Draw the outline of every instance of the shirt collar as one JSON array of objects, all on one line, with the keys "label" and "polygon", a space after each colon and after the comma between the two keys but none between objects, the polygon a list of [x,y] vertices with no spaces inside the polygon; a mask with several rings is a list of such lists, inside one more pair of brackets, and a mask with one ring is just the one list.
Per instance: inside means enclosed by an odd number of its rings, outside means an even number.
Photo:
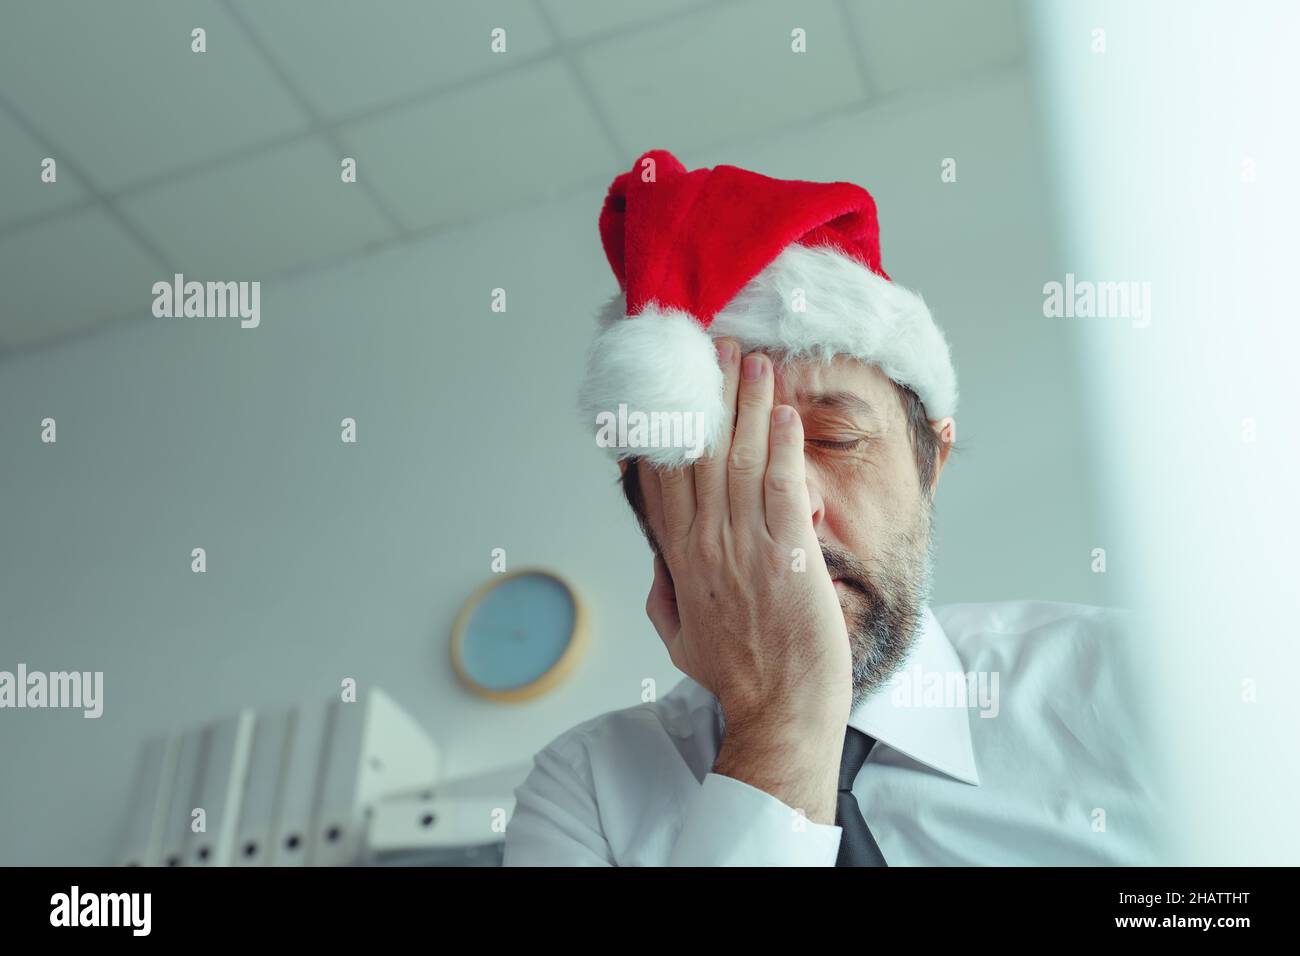
[{"label": "shirt collar", "polygon": [[[923,688],[926,675],[940,674],[947,683],[947,675],[965,673],[958,656],[930,607],[926,605],[913,646],[903,667],[892,679],[853,709],[848,720],[849,725],[871,736],[881,743],[932,769],[966,783],[979,785],[966,706],[924,706]],[[712,710],[719,740],[725,732],[725,722],[720,703],[714,695],[688,676],[683,678],[682,685],[692,687],[703,699],[700,705]],[[690,710],[678,713],[670,722],[674,734],[682,738],[691,734]]]},{"label": "shirt collar", "polygon": [[891,748],[928,767],[969,784],[979,785],[969,722],[969,710],[964,701],[946,702],[933,706],[923,704],[922,693],[927,677],[937,674],[946,685],[948,675],[965,673],[960,660],[930,607],[926,606],[913,647],[905,664],[893,679],[857,705],[850,714],[848,724]]}]

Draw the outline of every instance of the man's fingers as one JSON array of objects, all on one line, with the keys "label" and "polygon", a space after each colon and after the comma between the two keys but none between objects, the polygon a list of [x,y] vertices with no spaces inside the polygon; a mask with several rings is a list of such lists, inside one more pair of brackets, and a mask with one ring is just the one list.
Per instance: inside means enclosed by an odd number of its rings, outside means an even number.
[{"label": "man's fingers", "polygon": [[768,459],[768,441],[773,395],[773,373],[770,359],[762,353],[752,353],[743,359],[738,393],[736,426],[728,459],[728,487],[730,520],[734,528],[762,528],[765,524],[763,505],[763,481]]},{"label": "man's fingers", "polygon": [[652,584],[646,601],[646,612],[657,632],[667,646],[675,639],[680,629],[680,618],[672,579],[662,557],[656,553],[654,561],[654,574]]},{"label": "man's fingers", "polygon": [[685,542],[695,518],[696,508],[696,491],[692,465],[673,469],[652,469],[658,477],[666,539],[664,545],[675,550]]},{"label": "man's fingers", "polygon": [[806,532],[811,528],[811,506],[807,487],[802,423],[796,409],[788,405],[780,405],[773,409],[770,427],[769,454],[764,482],[764,507],[768,532],[776,540],[793,547],[807,540]]},{"label": "man's fingers", "polygon": [[728,338],[719,338],[715,343],[724,377],[723,407],[725,411],[717,447],[711,455],[697,459],[694,466],[697,509],[697,521],[717,525],[729,517],[727,490],[727,459],[730,452],[740,369],[740,349],[738,343]]}]

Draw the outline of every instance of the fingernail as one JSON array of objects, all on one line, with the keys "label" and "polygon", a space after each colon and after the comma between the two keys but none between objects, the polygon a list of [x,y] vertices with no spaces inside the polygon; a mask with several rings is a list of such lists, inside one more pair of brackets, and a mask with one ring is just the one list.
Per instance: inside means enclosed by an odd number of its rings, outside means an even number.
[{"label": "fingernail", "polygon": [[774,421],[781,424],[785,424],[791,422],[794,416],[794,409],[786,404],[778,407],[774,410],[773,417]]},{"label": "fingernail", "polygon": [[727,365],[734,361],[736,348],[735,344],[729,341],[721,341],[716,344],[719,359],[722,364]]},{"label": "fingernail", "polygon": [[745,358],[742,368],[743,378],[748,381],[755,381],[761,376],[762,368],[762,361],[760,356],[752,354]]}]

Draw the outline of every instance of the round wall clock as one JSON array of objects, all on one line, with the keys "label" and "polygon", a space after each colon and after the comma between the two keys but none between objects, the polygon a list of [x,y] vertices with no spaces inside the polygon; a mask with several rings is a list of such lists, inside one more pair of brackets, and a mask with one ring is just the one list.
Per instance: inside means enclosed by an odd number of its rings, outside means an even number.
[{"label": "round wall clock", "polygon": [[486,583],[465,603],[453,626],[451,649],[453,667],[460,681],[473,692],[494,701],[515,702],[531,699],[552,689],[570,673],[586,645],[586,614],[572,587],[557,574],[539,569],[525,569],[503,575]]}]

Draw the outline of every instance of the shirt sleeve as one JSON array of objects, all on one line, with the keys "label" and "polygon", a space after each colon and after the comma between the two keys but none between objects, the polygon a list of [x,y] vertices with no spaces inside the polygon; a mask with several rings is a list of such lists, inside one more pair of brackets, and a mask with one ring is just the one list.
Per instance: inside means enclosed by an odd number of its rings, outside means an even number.
[{"label": "shirt sleeve", "polygon": [[774,795],[737,779],[722,774],[708,773],[687,810],[684,823],[668,862],[669,866],[835,866],[842,829],[837,825],[819,824],[807,819]]},{"label": "shirt sleeve", "polygon": [[506,830],[502,866],[613,866],[608,844],[601,830],[591,777],[583,763],[570,762],[553,746],[535,755],[533,769],[515,792],[516,805]]},{"label": "shirt sleeve", "polygon": [[[664,863],[669,866],[835,866],[842,830],[839,826],[814,823],[770,793],[732,777],[710,772],[682,810],[682,826]],[[601,812],[618,813],[619,807],[598,807],[589,761],[578,741],[570,736],[567,747],[556,743],[535,755],[533,769],[515,792],[515,808],[505,833],[503,866],[617,866],[601,824]]]}]

